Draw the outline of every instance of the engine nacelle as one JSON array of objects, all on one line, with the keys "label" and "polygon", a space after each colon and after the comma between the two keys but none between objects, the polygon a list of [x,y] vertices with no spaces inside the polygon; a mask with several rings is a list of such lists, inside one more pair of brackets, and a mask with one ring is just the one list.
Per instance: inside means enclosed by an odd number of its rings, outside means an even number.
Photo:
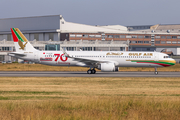
[{"label": "engine nacelle", "polygon": [[110,72],[119,71],[119,67],[115,67],[115,64],[113,63],[100,63],[102,64],[98,65],[98,69],[104,72]]}]

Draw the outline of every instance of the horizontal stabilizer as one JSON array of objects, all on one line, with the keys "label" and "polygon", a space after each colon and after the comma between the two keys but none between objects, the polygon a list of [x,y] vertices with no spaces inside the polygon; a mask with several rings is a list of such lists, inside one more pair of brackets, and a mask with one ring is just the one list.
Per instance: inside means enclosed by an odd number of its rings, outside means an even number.
[{"label": "horizontal stabilizer", "polygon": [[27,56],[25,54],[16,52],[11,52],[13,53],[8,53],[9,56],[16,57],[22,57]]}]

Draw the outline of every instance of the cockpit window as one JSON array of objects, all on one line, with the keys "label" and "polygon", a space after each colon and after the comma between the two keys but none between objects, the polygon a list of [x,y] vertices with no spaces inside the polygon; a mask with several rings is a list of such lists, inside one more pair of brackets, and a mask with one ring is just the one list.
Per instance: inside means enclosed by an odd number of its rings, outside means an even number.
[{"label": "cockpit window", "polygon": [[170,56],[164,56],[164,58],[170,58]]}]

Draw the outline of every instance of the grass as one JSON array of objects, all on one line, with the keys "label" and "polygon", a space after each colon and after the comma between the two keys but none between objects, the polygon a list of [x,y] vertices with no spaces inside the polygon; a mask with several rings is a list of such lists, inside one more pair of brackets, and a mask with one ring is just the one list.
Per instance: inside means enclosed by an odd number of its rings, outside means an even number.
[{"label": "grass", "polygon": [[[60,66],[52,66],[37,64],[25,64],[13,63],[11,64],[0,64],[0,69],[1,67],[0,71],[86,71],[90,68],[82,67],[76,67]],[[119,71],[154,71],[154,68],[148,68],[136,67],[138,68],[132,67],[121,67],[120,66]],[[180,70],[180,64],[176,64],[176,65],[170,67],[166,67],[158,68],[158,71],[168,71],[179,72]]]},{"label": "grass", "polygon": [[95,119],[100,120],[104,119],[117,120],[127,120],[125,119],[134,120],[146,120],[144,119],[153,120],[157,120],[161,119],[166,120],[175,120],[180,118],[180,78],[134,78],[130,77],[122,78],[99,78],[65,77],[31,77],[27,78],[23,77],[0,77],[0,119],[13,120],[11,119],[20,120],[28,119],[39,120],[57,120],[61,119],[68,120],[93,120]]}]

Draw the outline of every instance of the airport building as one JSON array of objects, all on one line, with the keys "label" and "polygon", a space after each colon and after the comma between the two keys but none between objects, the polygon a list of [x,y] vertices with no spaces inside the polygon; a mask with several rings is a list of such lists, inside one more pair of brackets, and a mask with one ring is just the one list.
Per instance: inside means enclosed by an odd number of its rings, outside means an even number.
[{"label": "airport building", "polygon": [[19,28],[26,37],[36,49],[43,50],[59,50],[60,47],[66,48],[69,51],[83,50],[86,51],[156,51],[160,52],[161,51],[165,52],[169,54],[180,55],[180,25],[154,25],[132,26],[112,25],[102,26],[96,25],[96,26],[74,23],[65,21],[62,15],[52,15],[48,16],[27,17],[19,18],[14,18],[0,19],[0,61],[7,61],[9,60],[14,61],[17,59],[7,56],[7,53],[15,51],[13,40],[11,34],[10,28]]}]

